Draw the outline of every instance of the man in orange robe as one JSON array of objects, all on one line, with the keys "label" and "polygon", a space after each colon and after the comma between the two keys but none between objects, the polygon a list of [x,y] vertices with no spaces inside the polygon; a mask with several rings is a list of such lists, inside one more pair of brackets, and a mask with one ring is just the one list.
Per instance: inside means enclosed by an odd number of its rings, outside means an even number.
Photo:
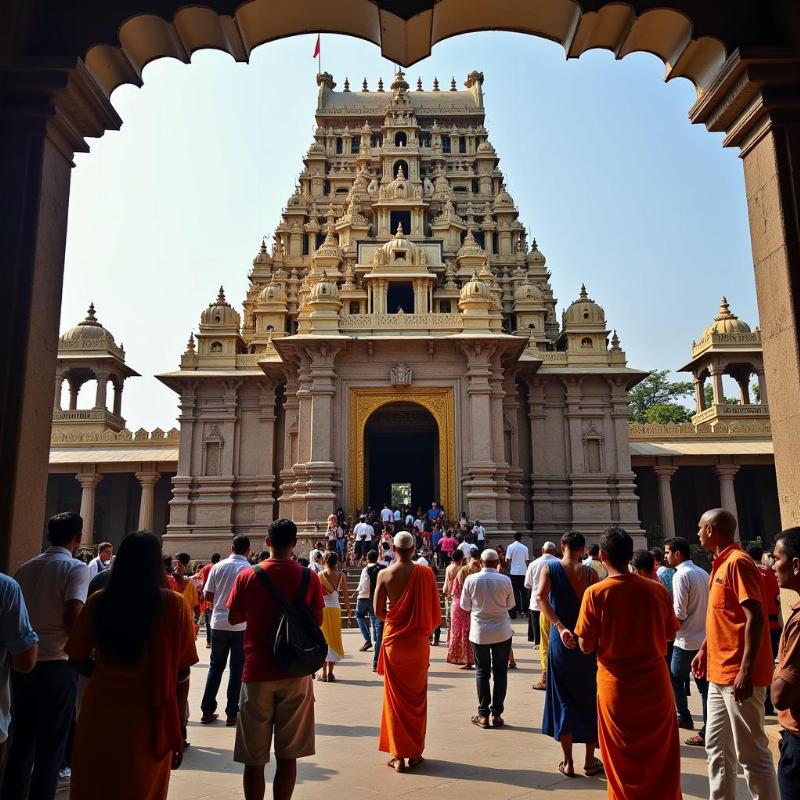
[{"label": "man in orange robe", "polygon": [[681,800],[680,758],[677,722],[666,660],[667,642],[672,640],[680,625],[674,613],[669,595],[660,583],[628,571],[628,564],[633,554],[633,540],[624,530],[611,528],[601,538],[601,559],[608,572],[608,578],[587,588],[584,594],[579,617],[574,632],[584,653],[597,651],[598,741],[603,757],[610,800]]},{"label": "man in orange robe", "polygon": [[441,622],[439,595],[434,572],[427,566],[411,563],[415,547],[414,536],[404,531],[394,536],[393,549],[397,558],[392,565],[378,573],[375,598],[376,614],[385,624],[377,668],[378,673],[384,676],[384,694],[379,745],[379,749],[392,755],[387,765],[399,772],[405,771],[407,758],[409,768],[422,763],[427,721],[427,684],[431,635]]}]

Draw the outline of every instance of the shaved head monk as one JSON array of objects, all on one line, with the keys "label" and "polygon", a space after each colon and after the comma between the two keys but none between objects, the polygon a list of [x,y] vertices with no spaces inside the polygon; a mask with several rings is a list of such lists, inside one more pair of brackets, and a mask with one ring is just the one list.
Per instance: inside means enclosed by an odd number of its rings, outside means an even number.
[{"label": "shaved head monk", "polygon": [[388,765],[398,772],[406,771],[406,758],[410,768],[422,763],[427,723],[427,690],[431,635],[441,622],[439,595],[434,572],[427,566],[412,563],[416,540],[409,532],[399,532],[392,541],[396,560],[392,565],[378,573],[375,594],[376,615],[385,623],[377,670],[384,678],[384,695],[381,722],[379,749],[391,755]]},{"label": "shaved head monk", "polygon": [[574,632],[582,653],[597,652],[598,743],[603,754],[609,800],[681,800],[680,757],[677,722],[666,660],[667,642],[672,640],[680,624],[674,614],[669,594],[660,583],[628,571],[628,564],[633,555],[633,540],[626,531],[613,527],[602,536],[600,557],[609,574],[607,578],[586,588]]},{"label": "shaved head monk", "polygon": [[696,678],[705,678],[709,681],[705,743],[708,760],[710,800],[726,800],[736,794],[736,777],[741,763],[750,794],[759,800],[776,800],[780,794],[764,725],[764,705],[767,687],[772,679],[773,659],[761,576],[755,563],[735,540],[737,524],[734,515],[721,507],[704,512],[698,523],[698,534],[701,546],[715,554],[710,579],[705,641],[692,662],[692,670]]}]

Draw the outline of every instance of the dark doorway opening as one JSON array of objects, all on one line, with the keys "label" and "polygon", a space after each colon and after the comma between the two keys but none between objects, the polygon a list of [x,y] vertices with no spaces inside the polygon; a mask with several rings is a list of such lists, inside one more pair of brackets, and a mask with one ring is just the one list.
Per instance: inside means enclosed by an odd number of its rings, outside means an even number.
[{"label": "dark doorway opening", "polygon": [[398,225],[402,225],[402,230],[404,234],[409,235],[411,228],[411,215],[410,211],[392,211],[390,215],[390,231],[392,235],[396,234],[398,229]]},{"label": "dark doorway opening", "polygon": [[388,288],[387,299],[387,309],[390,314],[398,313],[401,308],[404,313],[414,313],[414,302],[413,289],[411,283],[391,283]]},{"label": "dark doorway opening", "polygon": [[419,405],[411,403],[392,403],[381,408],[370,416],[365,429],[365,463],[367,504],[375,508],[380,508],[392,498],[392,484],[411,484],[411,508],[420,506],[427,510],[434,499],[438,501],[439,473],[438,453],[439,448],[437,423],[431,414]]}]

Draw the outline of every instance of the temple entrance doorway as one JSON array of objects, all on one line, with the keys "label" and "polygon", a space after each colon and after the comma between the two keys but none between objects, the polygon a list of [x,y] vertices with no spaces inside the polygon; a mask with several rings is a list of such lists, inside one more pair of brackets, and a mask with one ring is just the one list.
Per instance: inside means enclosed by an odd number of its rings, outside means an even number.
[{"label": "temple entrance doorway", "polygon": [[395,496],[399,485],[404,485],[403,495],[410,496],[410,507],[415,510],[419,506],[426,510],[433,500],[438,500],[439,484],[439,431],[436,421],[431,413],[418,404],[399,402],[385,405],[378,409],[369,417],[364,430],[366,490],[366,503],[376,509],[382,508],[383,504],[392,502],[393,488]]}]

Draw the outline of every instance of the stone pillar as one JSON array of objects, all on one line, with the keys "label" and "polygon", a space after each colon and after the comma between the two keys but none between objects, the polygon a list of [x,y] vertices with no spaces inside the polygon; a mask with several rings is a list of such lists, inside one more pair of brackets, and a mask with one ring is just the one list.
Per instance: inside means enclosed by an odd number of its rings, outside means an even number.
[{"label": "stone pillar", "polygon": [[710,371],[712,382],[712,392],[713,404],[718,405],[724,405],[724,390],[722,380],[722,371],[716,367],[712,367]]},{"label": "stone pillar", "polygon": [[107,373],[96,373],[97,387],[96,389],[95,410],[107,410],[107,389],[109,377]]},{"label": "stone pillar", "polygon": [[[0,569],[7,573],[40,551],[43,527],[53,401],[52,390],[56,364],[71,167],[74,152],[89,150],[82,137],[99,135],[122,122],[80,60],[50,61],[48,69],[10,70],[4,74],[3,112],[0,118],[0,182],[3,212],[0,216],[0,281],[10,295],[0,322],[0,425],[0,537]],[[73,69],[61,69],[59,64],[72,63]]]},{"label": "stone pillar", "polygon": [[495,463],[495,472],[496,502],[498,525],[498,532],[506,532],[510,534],[513,530],[511,518],[510,497],[508,487],[508,475],[510,467],[505,455],[505,427],[504,406],[505,392],[503,386],[503,371],[500,361],[500,355],[496,354],[493,360],[492,375],[490,381],[491,393],[490,398],[491,418],[492,458]]},{"label": "stone pillar", "polygon": [[743,162],[766,379],[770,390],[769,407],[782,527],[800,525],[800,460],[796,456],[795,442],[800,425],[800,231],[800,117],[800,61],[786,52],[754,55],[737,49],[728,59],[711,85],[690,111],[691,121],[703,123],[712,131],[725,133],[724,145],[739,147]]},{"label": "stone pillar", "polygon": [[61,411],[61,399],[63,383],[65,379],[63,375],[56,375],[55,384],[53,408],[54,411]]},{"label": "stone pillar", "polygon": [[763,368],[759,368],[756,372],[758,378],[759,394],[759,400],[762,405],[768,405],[767,386],[765,376],[765,372]]},{"label": "stone pillar", "polygon": [[741,404],[746,405],[750,404],[749,387],[749,376],[743,377],[737,381],[739,386],[740,392],[740,400]]},{"label": "stone pillar", "polygon": [[671,479],[677,468],[671,465],[659,465],[654,467],[654,471],[658,479],[658,490],[660,517],[663,535],[665,539],[673,538],[676,534],[671,487]]},{"label": "stone pillar", "polygon": [[93,544],[96,489],[103,476],[93,471],[89,472],[79,472],[76,477],[82,487],[80,510],[80,515],[83,520],[83,531],[82,540],[84,544],[89,545]]},{"label": "stone pillar", "polygon": [[135,472],[135,476],[141,487],[141,494],[139,510],[138,529],[152,531],[154,523],[154,499],[155,487],[160,477],[160,473],[148,471],[142,472]]},{"label": "stone pillar", "polygon": [[696,408],[696,413],[701,413],[705,408],[704,382],[698,378],[693,379]]},{"label": "stone pillar", "polygon": [[495,531],[497,524],[496,490],[494,480],[496,466],[492,457],[491,390],[490,381],[492,374],[491,361],[495,348],[490,344],[476,342],[462,343],[462,348],[467,357],[467,368],[466,372],[468,405],[467,419],[470,428],[471,448],[469,461],[465,464],[464,497],[467,514],[470,519],[480,519],[488,531]]},{"label": "stone pillar", "polygon": [[734,477],[739,470],[739,465],[719,465],[715,467],[715,471],[719,478],[721,507],[729,511],[738,519],[734,482]]},{"label": "stone pillar", "polygon": [[123,387],[123,382],[120,380],[114,383],[113,414],[121,418],[121,410]]},{"label": "stone pillar", "polygon": [[80,383],[76,383],[74,379],[68,379],[69,393],[69,410],[77,410],[77,405],[80,387]]}]

